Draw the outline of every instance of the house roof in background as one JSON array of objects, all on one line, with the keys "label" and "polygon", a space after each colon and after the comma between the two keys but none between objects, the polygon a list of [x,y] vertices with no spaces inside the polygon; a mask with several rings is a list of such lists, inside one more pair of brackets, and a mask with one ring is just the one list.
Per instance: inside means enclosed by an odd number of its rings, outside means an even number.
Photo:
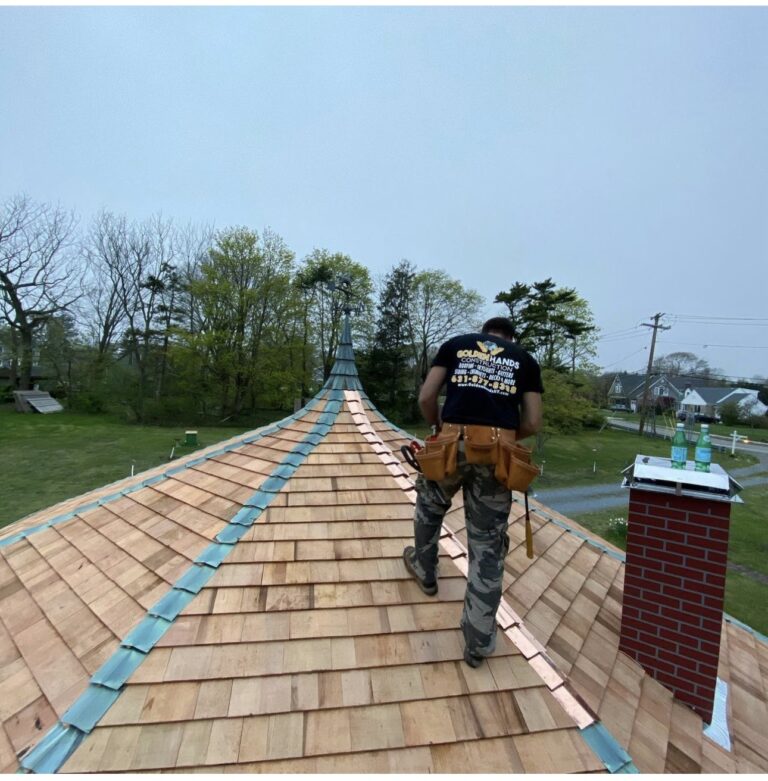
[{"label": "house roof in background", "polygon": [[287,772],[576,772],[638,768],[641,772],[768,771],[767,644],[747,628],[725,621],[718,675],[728,683],[732,753],[703,736],[702,720],[618,649],[624,569],[622,552],[546,506],[532,502],[535,559],[526,558],[520,495],[512,512],[497,652],[476,671],[463,664],[459,622],[468,566],[463,504],[458,498],[447,516],[440,547],[440,589],[437,598],[425,597],[404,569],[401,553],[412,538],[413,472],[399,458],[399,447],[411,438],[380,415],[359,385],[347,326],[336,366],[324,388],[307,407],[285,420],[28,517],[0,532],[0,770],[96,772],[177,770]]}]

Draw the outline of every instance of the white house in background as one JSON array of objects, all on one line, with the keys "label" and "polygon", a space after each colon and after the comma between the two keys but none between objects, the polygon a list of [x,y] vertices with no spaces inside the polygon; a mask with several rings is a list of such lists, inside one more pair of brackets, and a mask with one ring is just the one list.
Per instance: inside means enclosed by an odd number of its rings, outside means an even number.
[{"label": "white house in background", "polygon": [[743,414],[762,416],[768,412],[768,407],[758,399],[758,391],[753,389],[717,387],[687,388],[681,401],[680,410],[715,417],[719,417],[722,404],[734,402],[738,405]]}]

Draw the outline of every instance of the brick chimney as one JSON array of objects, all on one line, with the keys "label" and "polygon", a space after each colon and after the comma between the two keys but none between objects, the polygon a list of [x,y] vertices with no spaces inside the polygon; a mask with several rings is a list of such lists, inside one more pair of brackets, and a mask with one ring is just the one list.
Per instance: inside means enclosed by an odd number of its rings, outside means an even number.
[{"label": "brick chimney", "polygon": [[[627,479],[630,490],[624,596],[619,648],[636,660],[653,677],[674,693],[675,697],[692,708],[707,723],[711,723],[717,678],[725,587],[731,504],[729,493],[718,495],[700,485],[686,486],[685,479],[702,480],[701,473],[694,473],[691,461],[685,471],[671,469],[660,459],[645,459],[655,461],[655,480],[648,481]],[[707,479],[718,477],[728,486],[736,485],[720,468],[713,465],[712,470],[721,474],[707,474]]]}]

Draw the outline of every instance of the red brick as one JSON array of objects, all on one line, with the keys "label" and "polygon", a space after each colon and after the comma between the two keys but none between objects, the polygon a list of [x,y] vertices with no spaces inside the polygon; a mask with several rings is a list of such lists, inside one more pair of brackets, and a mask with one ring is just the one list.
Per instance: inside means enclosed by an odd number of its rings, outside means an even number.
[{"label": "red brick", "polygon": [[654,602],[657,600],[658,596],[663,590],[663,584],[656,582],[653,577],[647,577],[643,582],[639,593],[641,594],[643,598]]},{"label": "red brick", "polygon": [[725,571],[719,573],[715,572],[711,572],[707,577],[707,583],[711,586],[721,586],[725,589]]},{"label": "red brick", "polygon": [[709,507],[709,510],[711,514],[727,520],[731,517],[731,506],[730,502],[712,502]]},{"label": "red brick", "polygon": [[710,619],[716,620],[720,625],[722,622],[723,612],[721,608],[719,609],[715,607],[703,606],[704,605],[697,607],[697,609],[703,617]]},{"label": "red brick", "polygon": [[686,688],[695,693],[698,686],[708,687],[713,685],[713,680],[711,676],[700,675],[693,668],[681,667],[679,673],[681,681],[685,681],[688,685]]},{"label": "red brick", "polygon": [[650,518],[666,520],[668,523],[672,521],[684,521],[687,517],[687,511],[681,509],[677,509],[669,507],[649,507],[646,517]]},{"label": "red brick", "polygon": [[678,672],[677,667],[666,658],[662,658],[654,660],[649,659],[649,666],[655,671],[662,674],[673,676],[673,680],[677,678]]},{"label": "red brick", "polygon": [[[647,536],[635,542],[637,543],[632,547],[637,549],[636,555],[644,557],[648,549],[664,549],[666,540],[664,536],[654,537]],[[633,553],[628,540],[627,551],[627,559]]]},{"label": "red brick", "polygon": [[658,551],[650,551],[647,557],[653,561],[668,562],[671,564],[681,564],[685,561],[685,557],[678,553],[673,553],[667,550],[662,550]]},{"label": "red brick", "polygon": [[642,654],[644,658],[652,659],[656,660],[660,656],[659,649],[655,644],[644,642],[641,638],[633,643],[633,649],[635,653]]},{"label": "red brick", "polygon": [[699,649],[701,653],[709,657],[719,658],[720,650],[720,642],[717,643],[706,640],[699,642]]},{"label": "red brick", "polygon": [[656,582],[658,582],[664,585],[663,593],[666,593],[666,587],[683,588],[683,579],[679,576],[670,574],[665,571],[659,571],[652,576]]},{"label": "red brick", "polygon": [[688,520],[691,528],[688,530],[693,531],[698,530],[698,533],[702,533],[711,528],[717,528],[721,529],[729,527],[729,521],[715,516],[698,512],[690,512],[688,515]]},{"label": "red brick", "polygon": [[718,665],[704,661],[698,661],[696,665],[696,669],[698,673],[705,676],[712,677],[716,678],[718,673]]},{"label": "red brick", "polygon": [[712,527],[707,530],[707,536],[715,540],[722,541],[727,543],[729,538],[729,529],[716,528]]},{"label": "red brick", "polygon": [[692,530],[691,524],[688,520],[688,515],[687,512],[682,520],[671,520],[668,524],[669,530],[684,535],[689,534]]},{"label": "red brick", "polygon": [[629,592],[625,590],[623,601],[624,606],[629,606],[634,607],[640,610],[647,610],[651,607],[648,602],[648,601],[641,598],[637,595]]},{"label": "red brick", "polygon": [[698,605],[702,603],[702,597],[696,590],[691,588],[685,580],[683,588],[667,587],[664,590],[665,597],[669,600],[676,599],[679,601],[688,603],[694,605]]},{"label": "red brick", "polygon": [[708,501],[685,496],[679,496],[667,494],[665,500],[668,506],[677,509],[684,510],[688,512],[706,512],[710,503]]},{"label": "red brick", "polygon": [[705,550],[714,549],[727,549],[727,541],[724,541],[710,537],[707,533],[701,533],[708,530],[693,529],[689,528],[686,536],[686,540],[691,546]]},{"label": "red brick", "polygon": [[[679,575],[684,578],[687,578],[692,581],[699,578],[699,573],[690,569],[686,566],[669,565],[666,570],[671,574]],[[700,577],[703,580],[704,573],[701,573]]]},{"label": "red brick", "polygon": [[682,624],[681,631],[693,631],[703,624],[703,619],[699,616],[689,611],[674,609],[670,609],[664,612],[664,617],[673,621],[677,621]]},{"label": "red brick", "polygon": [[648,622],[642,618],[638,610],[638,615],[631,615],[625,610],[623,610],[621,618],[621,622],[622,634],[626,628],[632,628],[643,632]]},{"label": "red brick", "polygon": [[[711,665],[716,663],[718,659],[717,655],[701,649],[700,644],[691,644],[679,643],[681,657],[677,661],[682,665],[694,671],[698,671],[698,664],[702,663],[706,665]],[[708,647],[712,644],[708,642]]]},{"label": "red brick", "polygon": [[665,614],[656,618],[656,623],[660,628],[662,635],[666,637],[670,631],[678,632],[681,631],[680,622],[675,619],[671,618]]},{"label": "red brick", "polygon": [[704,631],[714,634],[719,636],[721,632],[721,628],[722,624],[720,620],[714,620],[710,618],[706,618],[702,616],[701,619],[701,625]]},{"label": "red brick", "polygon": [[707,551],[706,556],[711,563],[720,565],[724,573],[727,567],[727,549],[722,550],[711,550]]},{"label": "red brick", "polygon": [[[713,607],[716,605],[722,605],[724,594],[724,578],[721,576],[716,576],[711,574],[706,578],[707,582],[696,582],[696,588],[705,598],[704,603]],[[716,581],[710,584],[709,580],[711,578]]]},{"label": "red brick", "polygon": [[708,574],[709,573],[720,576],[724,575],[725,568],[722,564],[706,560],[697,556],[690,556],[686,558],[685,567],[691,571],[697,573],[696,577],[699,578],[698,573]]},{"label": "red brick", "polygon": [[630,511],[629,515],[630,531],[636,531],[642,529],[646,530],[646,533],[661,534],[666,530],[667,522],[666,518],[645,514],[635,514]]},{"label": "red brick", "polygon": [[628,638],[621,636],[619,644],[619,650],[625,653],[634,659],[636,657],[635,653],[634,646],[637,641],[632,638]]}]

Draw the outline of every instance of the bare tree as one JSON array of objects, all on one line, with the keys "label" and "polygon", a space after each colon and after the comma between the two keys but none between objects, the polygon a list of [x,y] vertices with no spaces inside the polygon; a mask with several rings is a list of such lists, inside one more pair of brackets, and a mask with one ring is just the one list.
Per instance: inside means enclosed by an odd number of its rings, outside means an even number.
[{"label": "bare tree", "polygon": [[118,216],[104,211],[97,215],[92,224],[83,247],[83,255],[87,270],[87,289],[90,308],[87,317],[93,341],[97,351],[97,372],[101,372],[125,321],[125,312],[121,295],[121,281],[126,274],[130,260],[128,248],[128,228],[125,216]]},{"label": "bare tree", "polygon": [[127,238],[128,262],[120,272],[118,282],[118,291],[127,327],[125,333],[124,344],[128,355],[138,374],[138,391],[134,409],[139,419],[143,419],[143,403],[148,390],[151,368],[152,348],[159,334],[155,322],[162,313],[163,295],[174,271],[173,223],[158,215],[145,222],[130,226]]},{"label": "bare tree", "polygon": [[81,280],[82,275],[76,263],[73,241],[77,221],[74,215],[58,207],[35,203],[25,195],[14,197],[5,203],[0,211],[0,315],[10,325],[15,354],[12,359],[12,383],[23,389],[31,389],[34,333],[55,316],[69,310],[82,295]]},{"label": "bare tree", "polygon": [[473,290],[464,288],[460,282],[451,278],[447,273],[441,270],[429,270],[418,273],[414,278],[410,302],[409,319],[414,360],[417,368],[417,387],[428,374],[431,350],[449,337],[455,335],[465,328],[470,327],[477,318],[483,301],[482,295]]}]

